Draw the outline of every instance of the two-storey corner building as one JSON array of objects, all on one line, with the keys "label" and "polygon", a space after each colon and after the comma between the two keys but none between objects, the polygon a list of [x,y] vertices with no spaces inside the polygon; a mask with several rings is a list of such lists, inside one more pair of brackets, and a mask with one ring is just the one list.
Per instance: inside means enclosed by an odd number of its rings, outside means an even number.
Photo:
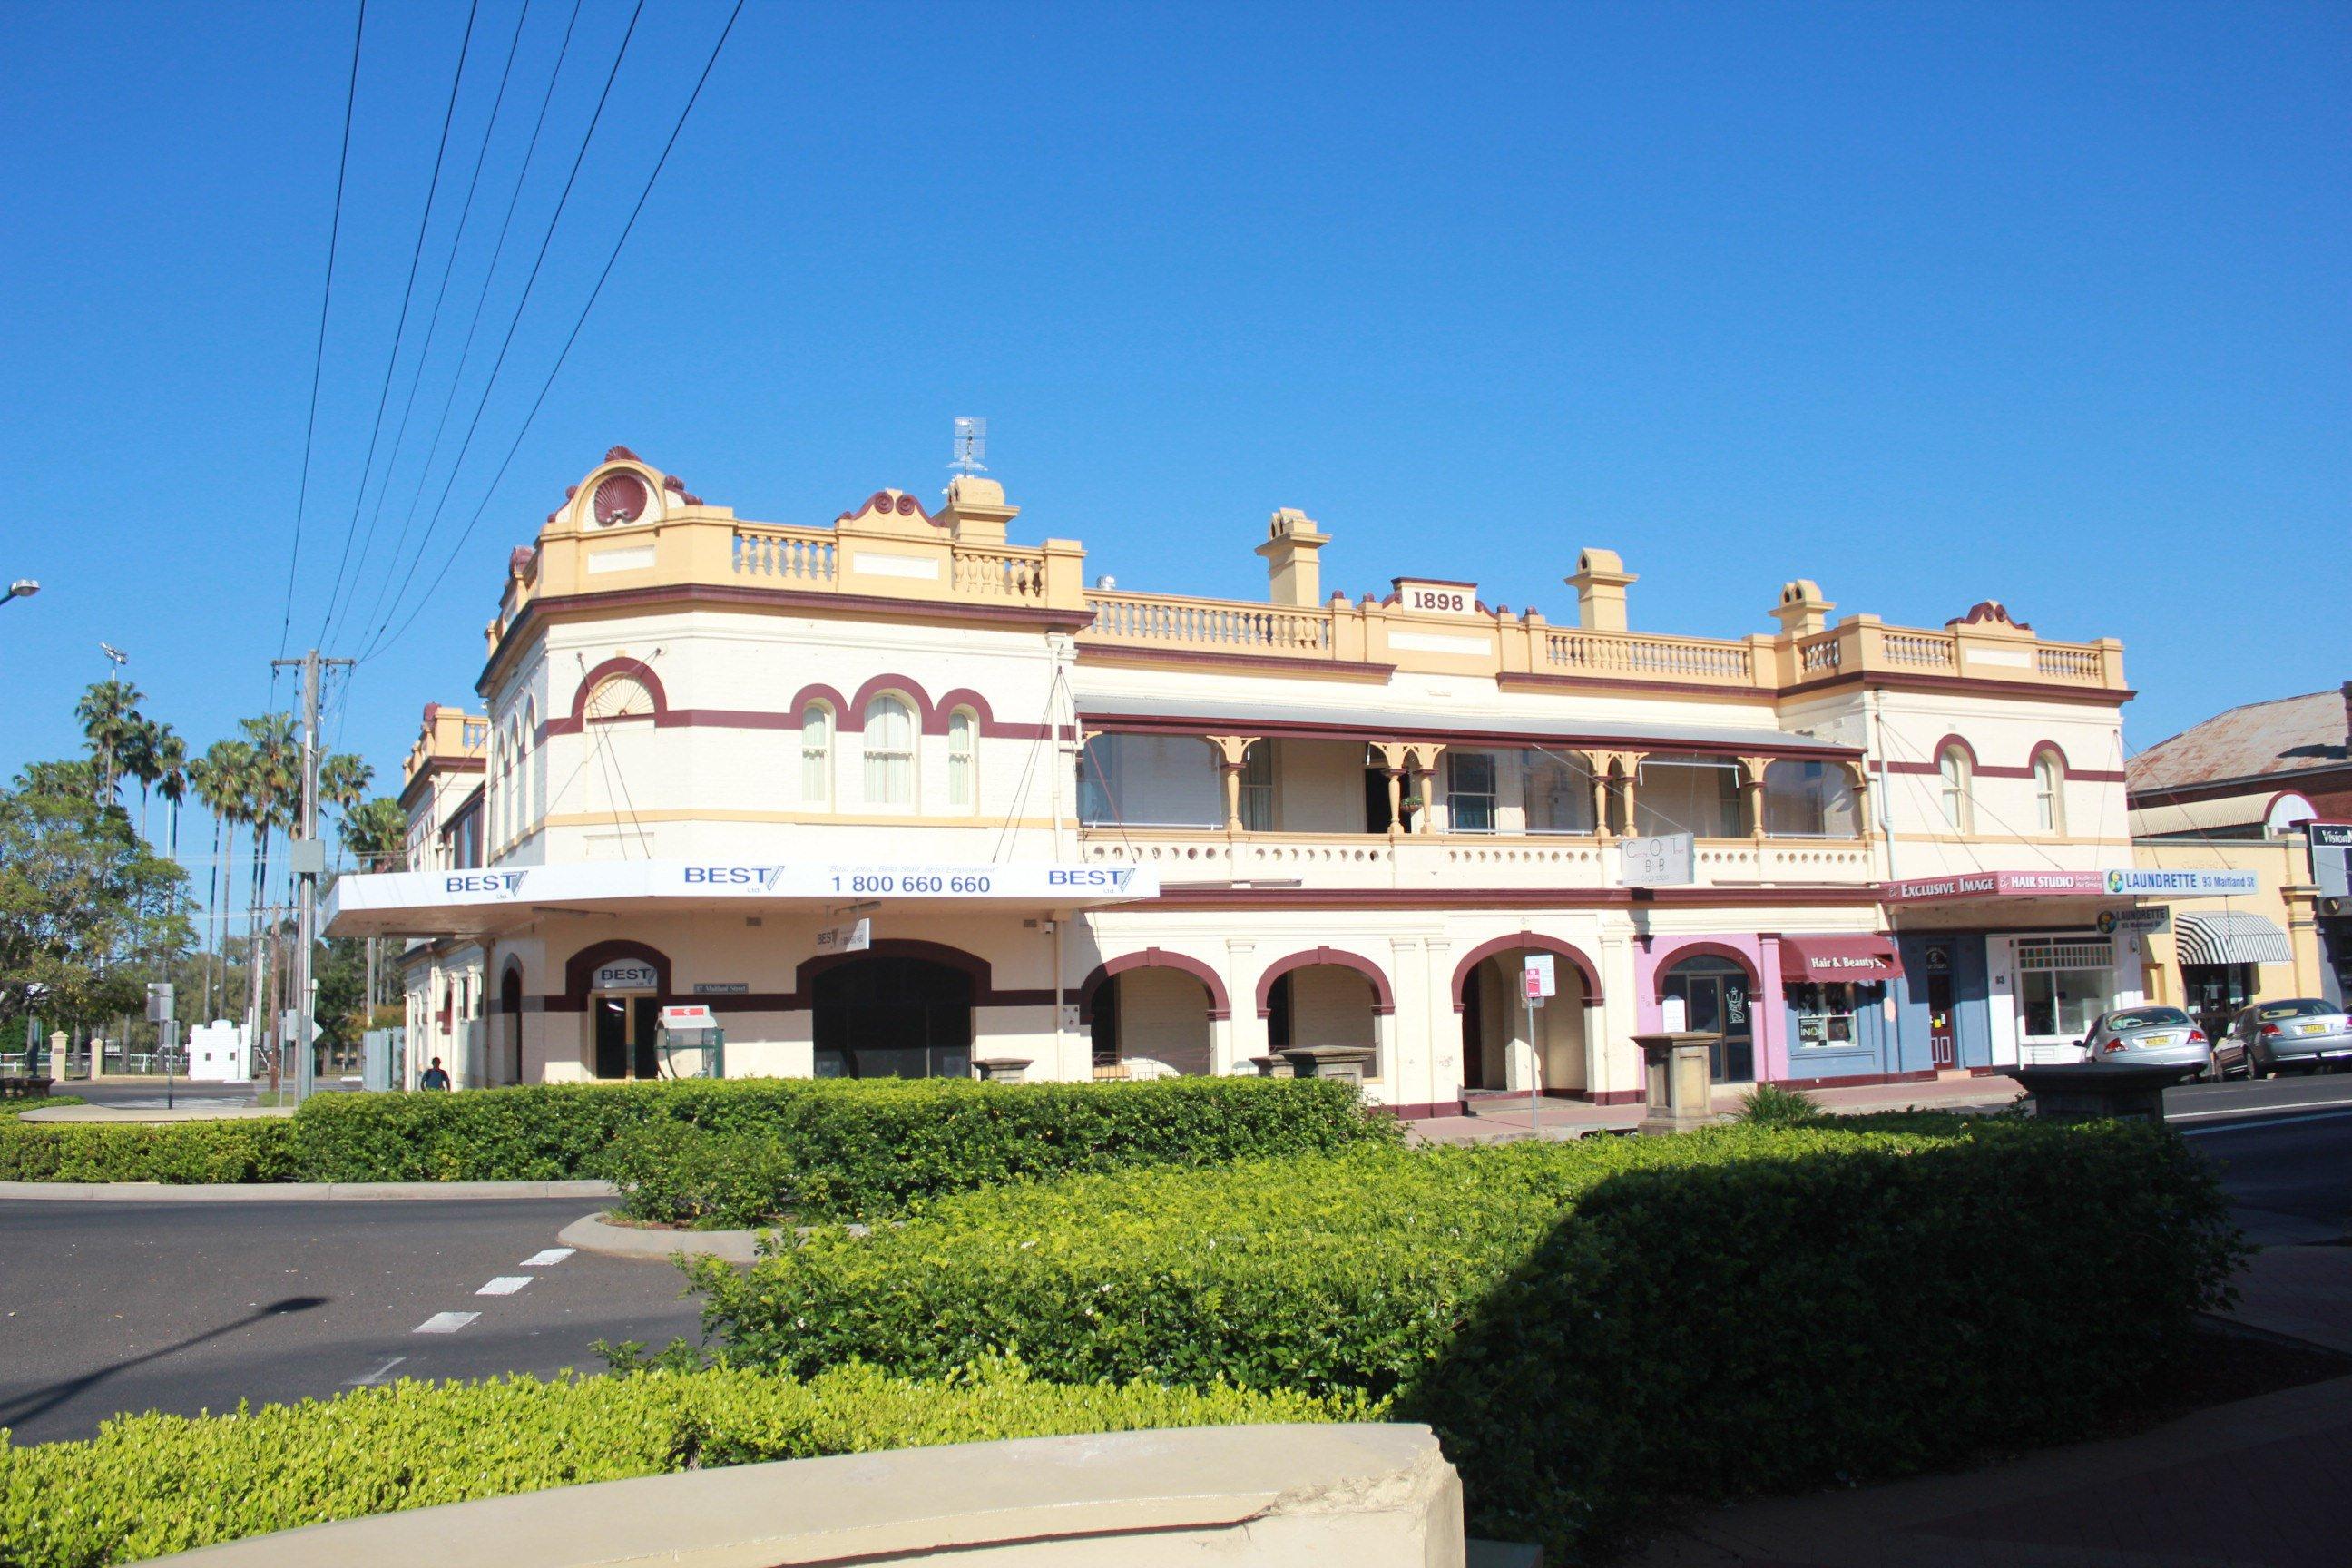
[{"label": "two-storey corner building", "polygon": [[[483,836],[488,719],[457,707],[431,702],[425,705],[420,732],[405,761],[398,803],[408,817],[402,865],[409,871],[441,873],[458,872],[483,866],[486,851]],[[406,1038],[415,1049],[416,1069],[436,1057],[461,1064],[476,1047],[476,1025],[480,1016],[483,952],[478,943],[454,934],[437,934],[413,943],[403,957],[406,1001]]]},{"label": "two-storey corner building", "polygon": [[[591,1079],[719,1066],[730,1076],[967,1073],[977,1060],[1024,1061],[1030,1077],[1231,1072],[1299,1046],[1368,1047],[1370,1095],[1401,1110],[1450,1109],[1482,1090],[1639,1099],[1637,1035],[1671,1016],[1723,1034],[1718,1078],[1806,1083],[1990,1069],[2064,1033],[2082,1008],[2137,995],[2137,938],[2098,934],[2103,870],[2130,865],[2118,726],[2125,690],[2118,644],[2049,642],[1989,603],[1939,630],[1900,629],[1835,609],[1810,580],[1782,587],[1769,632],[1720,640],[1630,630],[1632,571],[1602,548],[1578,557],[1572,621],[1485,604],[1475,584],[1400,576],[1379,596],[1325,593],[1318,557],[1329,537],[1299,511],[1276,511],[1262,541],[1269,598],[1244,602],[1087,586],[1077,542],[1009,543],[1015,510],[992,480],[958,478],[938,511],[884,489],[824,528],[749,523],[616,447],[513,558],[483,668],[482,861],[341,881],[332,931],[414,936],[410,992],[428,1017],[459,954],[489,1012],[460,1081]],[[674,1049],[657,1009],[707,1005],[726,1032],[714,1058]],[[1693,835],[1688,864],[1629,868],[1625,840]],[[1518,977],[1532,953],[1552,954],[1559,993],[1529,1017]]]}]

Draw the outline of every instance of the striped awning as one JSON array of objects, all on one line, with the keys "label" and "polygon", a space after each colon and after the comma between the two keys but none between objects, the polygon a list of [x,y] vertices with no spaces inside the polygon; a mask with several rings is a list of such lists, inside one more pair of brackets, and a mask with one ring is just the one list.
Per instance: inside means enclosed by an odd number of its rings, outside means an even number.
[{"label": "striped awning", "polygon": [[2174,921],[2177,948],[2181,964],[2292,963],[2293,958],[2286,933],[2272,921],[2256,913],[2218,911],[2176,914]]}]

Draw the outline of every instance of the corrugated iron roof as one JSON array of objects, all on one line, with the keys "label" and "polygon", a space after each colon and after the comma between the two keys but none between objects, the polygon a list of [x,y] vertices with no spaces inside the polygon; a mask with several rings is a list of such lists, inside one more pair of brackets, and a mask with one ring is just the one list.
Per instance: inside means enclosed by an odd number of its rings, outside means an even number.
[{"label": "corrugated iron roof", "polygon": [[2226,779],[2251,778],[2344,763],[2352,756],[2347,746],[2347,699],[2341,690],[2329,690],[2242,705],[2227,710],[2138,753],[2126,763],[2127,792],[2134,795],[2170,790]]}]

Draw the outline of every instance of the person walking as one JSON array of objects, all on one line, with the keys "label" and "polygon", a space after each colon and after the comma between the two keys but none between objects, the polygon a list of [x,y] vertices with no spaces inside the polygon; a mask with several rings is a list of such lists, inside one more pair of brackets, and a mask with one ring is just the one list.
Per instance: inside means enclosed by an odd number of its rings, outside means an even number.
[{"label": "person walking", "polygon": [[446,1091],[452,1089],[452,1082],[449,1075],[442,1065],[441,1058],[436,1057],[431,1059],[430,1067],[419,1077],[418,1084],[419,1089]]}]

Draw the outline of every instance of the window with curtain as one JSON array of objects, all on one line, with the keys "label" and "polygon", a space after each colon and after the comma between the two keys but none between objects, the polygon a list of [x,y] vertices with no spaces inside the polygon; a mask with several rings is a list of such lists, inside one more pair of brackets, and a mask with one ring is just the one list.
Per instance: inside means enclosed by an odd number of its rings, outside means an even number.
[{"label": "window with curtain", "polygon": [[1522,773],[1527,829],[1531,834],[1591,834],[1595,829],[1592,775],[1587,764],[1573,756],[1545,752],[1522,752]]},{"label": "window with curtain", "polygon": [[830,709],[821,703],[811,703],[803,709],[801,720],[802,801],[804,806],[824,807],[831,803],[834,716]]},{"label": "window with curtain", "polygon": [[911,808],[915,804],[915,721],[913,709],[906,699],[887,692],[870,700],[864,713],[865,798],[866,805]]},{"label": "window with curtain", "polygon": [[970,710],[958,709],[951,714],[949,726],[948,763],[949,797],[950,805],[959,810],[971,810],[976,803],[976,753],[977,721]]},{"label": "window with curtain", "polygon": [[1853,837],[1859,832],[1855,796],[1850,776],[1844,768],[1828,763],[1781,759],[1768,764],[1763,780],[1764,829],[1768,836],[1803,837]]},{"label": "window with curtain", "polygon": [[1275,825],[1275,786],[1272,742],[1262,741],[1252,743],[1245,751],[1240,782],[1240,807],[1242,823],[1246,830],[1263,832],[1271,831]]},{"label": "window with curtain", "polygon": [[1472,752],[1450,752],[1446,753],[1447,792],[1447,825],[1450,832],[1491,833],[1496,830],[1496,759],[1491,753]]},{"label": "window with curtain", "polygon": [[2063,795],[2063,768],[2057,757],[2046,752],[2036,757],[2033,769],[2034,773],[2038,826],[2042,832],[2054,835],[2063,834],[2065,829]]},{"label": "window with curtain", "polygon": [[1641,763],[1636,780],[1634,833],[1647,837],[1686,832],[1704,837],[1735,837],[1744,836],[1740,823],[1739,774],[1734,763],[1704,758],[1653,758]]},{"label": "window with curtain", "polygon": [[1938,760],[1941,808],[1948,826],[1956,831],[1965,833],[1971,831],[1973,816],[1970,790],[1972,770],[1966,752],[1958,745],[1945,747]]}]

